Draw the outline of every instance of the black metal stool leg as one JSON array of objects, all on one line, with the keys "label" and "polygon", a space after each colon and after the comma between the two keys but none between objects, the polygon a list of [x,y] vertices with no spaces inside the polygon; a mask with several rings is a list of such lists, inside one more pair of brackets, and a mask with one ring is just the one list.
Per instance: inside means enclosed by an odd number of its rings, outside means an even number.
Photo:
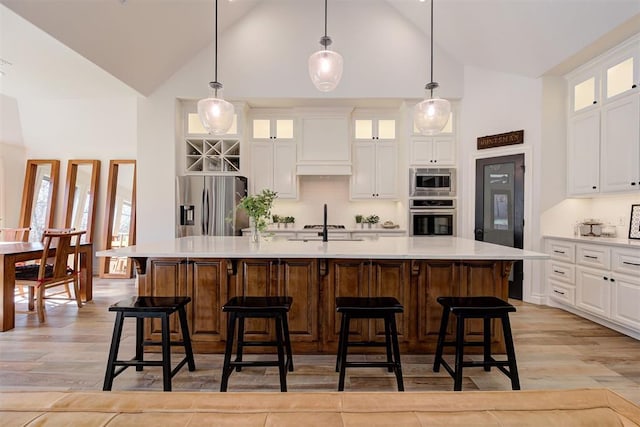
[{"label": "black metal stool leg", "polygon": [[340,360],[339,382],[338,391],[344,391],[344,385],[346,373],[346,367],[348,348],[348,337],[350,329],[350,317],[347,313],[343,313],[343,317],[341,339],[342,341],[341,352],[339,356]]},{"label": "black metal stool leg", "polygon": [[348,329],[345,333],[345,323],[346,321],[344,313],[341,313],[341,325],[339,335],[338,346],[338,350],[336,360],[336,366],[335,371],[340,373],[341,360],[342,350],[345,344],[345,336],[348,340],[348,333],[349,335]]},{"label": "black metal stool leg", "polygon": [[[143,344],[144,340],[144,318],[140,317],[136,317],[136,341],[135,356],[135,360],[140,362],[144,361],[144,348]],[[143,366],[138,364],[136,367],[136,371],[143,371]]]},{"label": "black metal stool leg", "polygon": [[391,313],[389,316],[392,342],[393,344],[394,362],[395,366],[394,368],[396,376],[397,381],[398,391],[404,391],[404,387],[400,356],[397,329],[396,325],[395,314]]},{"label": "black metal stool leg", "polygon": [[163,369],[163,379],[164,391],[171,391],[171,339],[170,335],[169,314],[165,313],[161,318],[162,324],[162,347]]},{"label": "black metal stool leg", "polygon": [[227,392],[228,380],[230,375],[233,369],[230,365],[232,349],[233,349],[233,342],[235,331],[235,325],[236,317],[235,313],[230,313],[228,318],[227,333],[225,349],[225,353],[222,372],[220,390],[222,392]]},{"label": "black metal stool leg", "polygon": [[278,314],[275,318],[276,328],[277,356],[278,354],[278,365],[280,381],[281,392],[286,392],[287,390],[286,377],[287,373],[287,369],[285,357],[285,351],[284,349],[285,345],[283,335],[282,315]]},{"label": "black metal stool leg", "polygon": [[433,368],[433,372],[439,372],[441,363],[447,327],[448,326],[449,310],[445,307],[443,307],[443,310],[438,338]]},{"label": "black metal stool leg", "polygon": [[463,359],[464,359],[464,329],[465,318],[462,316],[457,316],[456,341],[455,368],[454,391],[461,391],[462,387]]},{"label": "black metal stool leg", "polygon": [[509,372],[513,390],[520,390],[519,376],[516,362],[516,358],[513,341],[508,314],[504,314],[501,319],[502,323],[506,349],[509,366]]},{"label": "black metal stool leg", "polygon": [[[393,363],[392,354],[391,336],[390,327],[390,323],[393,318],[394,314],[386,314],[384,318],[385,334],[385,344],[387,356],[387,363]],[[388,372],[393,372],[394,370],[393,366],[389,365]]]},{"label": "black metal stool leg", "polygon": [[287,355],[287,365],[290,372],[294,372],[294,367],[293,362],[291,346],[289,331],[288,320],[288,313],[284,313],[282,323],[283,321],[283,327],[285,344]]},{"label": "black metal stool leg", "polygon": [[483,340],[483,351],[484,371],[491,371],[491,364],[490,366],[491,360],[491,318],[486,317],[482,320],[484,321]]},{"label": "black metal stool leg", "polygon": [[[240,314],[237,316],[238,320],[238,333],[237,340],[236,357],[234,361],[241,362],[243,358],[244,336],[244,328],[245,318],[243,314]],[[241,366],[235,366],[236,372],[240,372],[242,368]]]},{"label": "black metal stool leg", "polygon": [[110,349],[107,365],[103,387],[103,391],[110,391],[112,388],[115,370],[115,366],[114,364],[117,358],[119,347],[123,323],[123,313],[119,312],[116,316]]},{"label": "black metal stool leg", "polygon": [[178,312],[181,328],[183,345],[187,359],[188,367],[188,371],[195,371],[195,364],[190,336],[189,332],[187,319],[186,314],[184,307],[181,307]]}]

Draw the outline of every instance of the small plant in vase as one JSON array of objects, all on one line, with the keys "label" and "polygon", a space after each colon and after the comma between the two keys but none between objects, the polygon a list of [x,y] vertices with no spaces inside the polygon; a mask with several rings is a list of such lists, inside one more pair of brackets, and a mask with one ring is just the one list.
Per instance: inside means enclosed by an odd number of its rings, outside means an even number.
[{"label": "small plant in vase", "polygon": [[280,224],[282,221],[282,217],[281,217],[276,214],[272,215],[272,223],[277,225],[278,228],[280,228]]},{"label": "small plant in vase", "polygon": [[363,215],[359,214],[358,214],[356,215],[355,216],[355,220],[356,224],[360,224],[361,228],[363,227],[363,219],[364,219]]},{"label": "small plant in vase", "polygon": [[366,217],[365,222],[368,223],[368,227],[371,228],[373,224],[377,224],[379,221],[379,216],[373,214]]},{"label": "small plant in vase", "polygon": [[295,222],[295,218],[291,216],[287,216],[281,219],[284,224],[286,229],[289,225],[290,224],[294,224]]},{"label": "small plant in vase", "polygon": [[277,198],[277,193],[268,189],[264,189],[261,193],[255,195],[242,197],[237,207],[245,210],[250,219],[251,233],[252,231],[251,237],[252,241],[257,242],[259,239],[259,233],[264,232],[267,227],[267,223],[274,200]]}]

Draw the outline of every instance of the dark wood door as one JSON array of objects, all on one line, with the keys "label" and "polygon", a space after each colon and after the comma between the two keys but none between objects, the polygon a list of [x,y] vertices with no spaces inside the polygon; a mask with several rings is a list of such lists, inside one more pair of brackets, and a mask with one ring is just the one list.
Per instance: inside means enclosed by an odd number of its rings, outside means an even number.
[{"label": "dark wood door", "polygon": [[194,344],[200,342],[218,342],[226,339],[226,314],[219,308],[228,301],[228,289],[226,265],[225,261],[214,259],[198,259],[190,260],[187,270],[189,295],[193,300],[187,307],[190,332]]},{"label": "dark wood door", "polygon": [[[147,277],[144,285],[146,290],[140,295],[161,296],[165,296],[188,295],[187,290],[187,263],[185,259],[171,258],[162,258],[149,261],[147,267]],[[158,319],[153,319],[145,322],[145,336],[155,340],[161,340],[161,321]],[[174,315],[170,320],[171,340],[179,340],[181,336],[178,317]]]},{"label": "dark wood door", "polygon": [[278,294],[293,297],[293,302],[288,316],[289,322],[290,337],[292,342],[315,343],[308,349],[316,348],[319,341],[318,307],[319,293],[318,285],[319,281],[318,261],[314,259],[291,259],[280,262],[278,273]]},{"label": "dark wood door", "polygon": [[[404,312],[396,315],[396,320],[399,342],[408,342],[413,334],[410,327],[411,323],[408,316],[412,312],[411,308],[410,261],[386,260],[372,261],[369,288],[369,296],[374,297],[395,297],[404,307]],[[369,340],[383,341],[385,336],[384,324],[383,320],[371,320],[369,323]]]},{"label": "dark wood door", "polygon": [[[442,313],[442,306],[437,302],[437,298],[441,296],[460,296],[459,279],[459,269],[457,264],[451,261],[444,260],[442,261],[424,261],[420,263],[420,273],[418,277],[418,283],[417,287],[418,291],[418,342],[423,343],[433,343],[434,350],[437,341]],[[451,334],[455,331],[453,322],[449,323],[448,333]]]},{"label": "dark wood door", "polygon": [[[523,248],[524,211],[524,173],[525,169],[524,154],[481,159],[476,160],[475,227],[474,233],[476,240],[483,241],[516,248]],[[509,298],[522,299],[523,262],[519,260],[514,266],[509,282]]]}]

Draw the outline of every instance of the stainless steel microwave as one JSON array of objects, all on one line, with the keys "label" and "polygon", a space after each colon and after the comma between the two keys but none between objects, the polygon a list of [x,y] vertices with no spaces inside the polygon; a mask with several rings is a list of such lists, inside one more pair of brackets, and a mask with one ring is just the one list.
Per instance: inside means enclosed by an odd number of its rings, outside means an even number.
[{"label": "stainless steel microwave", "polygon": [[455,196],[456,190],[456,170],[452,168],[410,168],[410,197],[439,196],[447,196],[451,197]]}]

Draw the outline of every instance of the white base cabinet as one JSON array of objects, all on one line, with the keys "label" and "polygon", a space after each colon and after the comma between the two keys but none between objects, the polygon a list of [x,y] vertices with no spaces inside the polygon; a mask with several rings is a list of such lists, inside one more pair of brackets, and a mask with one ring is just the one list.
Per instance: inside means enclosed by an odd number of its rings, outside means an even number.
[{"label": "white base cabinet", "polygon": [[548,238],[545,245],[546,251],[552,258],[545,263],[545,271],[547,294],[551,305],[566,309],[624,333],[640,339],[640,247],[628,247],[607,245],[605,241],[584,243],[577,239],[573,241]]}]

